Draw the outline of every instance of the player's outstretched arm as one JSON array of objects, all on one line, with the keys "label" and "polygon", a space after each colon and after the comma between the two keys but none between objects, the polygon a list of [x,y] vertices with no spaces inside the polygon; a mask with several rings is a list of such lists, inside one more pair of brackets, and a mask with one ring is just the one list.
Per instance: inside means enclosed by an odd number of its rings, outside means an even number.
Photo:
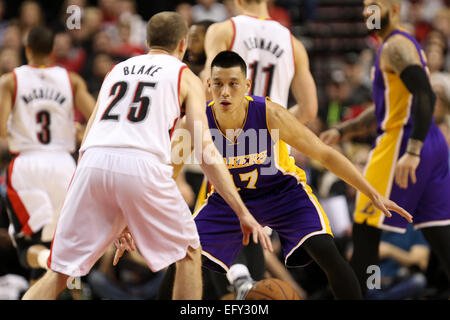
[{"label": "player's outstretched arm", "polygon": [[333,145],[344,139],[348,139],[355,136],[362,136],[367,135],[375,130],[376,126],[375,108],[374,105],[371,105],[359,115],[355,118],[341,123],[336,126],[325,131],[320,134],[320,139],[325,143],[329,145]]},{"label": "player's outstretched arm", "polygon": [[317,91],[315,82],[310,71],[308,54],[300,41],[291,35],[294,51],[295,73],[292,81],[291,88],[292,92],[297,103],[297,105],[293,107],[291,111],[301,123],[306,123],[315,119],[317,115],[318,107]]},{"label": "player's outstretched arm", "polygon": [[369,197],[376,208],[383,211],[386,216],[390,217],[391,213],[387,210],[392,210],[397,212],[411,223],[413,217],[406,211],[390,200],[380,195],[367,181],[358,170],[347,158],[337,151],[323,143],[315,134],[302,124],[288,111],[281,106],[271,101],[267,101],[267,114],[270,130],[279,129],[279,138],[312,159],[316,159],[337,176],[357,189]]},{"label": "player's outstretched arm", "polygon": [[7,73],[0,78],[0,99],[1,103],[0,112],[0,138],[5,139],[7,138],[7,124],[10,113],[12,109],[12,105],[14,97],[15,88],[15,84],[14,77],[13,73]]},{"label": "player's outstretched arm", "polygon": [[[182,73],[180,90],[181,102],[185,104],[186,114],[186,125],[191,135],[194,147],[196,144],[194,140],[201,139],[201,150],[194,149],[196,156],[200,161],[200,165],[208,179],[214,186],[217,191],[234,211],[239,218],[243,235],[243,241],[244,245],[248,244],[251,233],[256,244],[259,240],[264,248],[273,251],[270,239],[261,226],[253,217],[245,206],[235,187],[228,169],[225,164],[221,155],[213,143],[208,124],[205,111],[206,105],[206,101],[202,84],[199,78],[192,73],[190,69],[185,69]],[[201,136],[197,135],[201,132]]]}]

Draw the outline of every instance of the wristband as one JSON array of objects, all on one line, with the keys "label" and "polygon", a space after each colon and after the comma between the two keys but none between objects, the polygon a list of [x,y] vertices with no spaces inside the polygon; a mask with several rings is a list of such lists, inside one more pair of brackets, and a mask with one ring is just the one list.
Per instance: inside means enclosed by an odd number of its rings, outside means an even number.
[{"label": "wristband", "polygon": [[418,154],[408,151],[406,151],[406,153],[411,155],[414,156],[419,157],[420,159],[420,154]]}]

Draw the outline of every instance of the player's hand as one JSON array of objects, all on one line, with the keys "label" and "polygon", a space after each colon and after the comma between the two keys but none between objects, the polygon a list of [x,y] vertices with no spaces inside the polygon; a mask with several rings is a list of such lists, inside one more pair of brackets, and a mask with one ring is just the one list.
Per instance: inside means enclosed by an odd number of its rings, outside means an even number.
[{"label": "player's hand", "polygon": [[371,198],[374,207],[380,210],[388,217],[392,217],[392,213],[389,212],[389,210],[395,211],[396,212],[406,219],[409,223],[413,222],[412,216],[406,210],[399,206],[394,202],[384,197],[377,193],[375,193]]},{"label": "player's hand", "polygon": [[263,228],[255,219],[250,213],[244,215],[239,218],[240,222],[241,229],[243,233],[243,244],[248,246],[250,239],[250,234],[252,234],[253,240],[254,243],[258,243],[258,238],[263,248],[271,252],[273,252],[272,244],[270,238],[266,233]]},{"label": "player's hand", "polygon": [[333,145],[339,143],[341,136],[340,132],[335,128],[331,128],[321,133],[319,137],[325,144],[329,145]]},{"label": "player's hand", "polygon": [[420,162],[420,157],[412,155],[406,153],[398,160],[395,170],[395,181],[400,188],[406,189],[408,186],[408,181],[410,176],[413,184],[417,181],[415,172]]},{"label": "player's hand", "polygon": [[113,262],[113,267],[117,264],[119,260],[122,256],[125,251],[135,251],[136,249],[135,243],[133,238],[127,227],[122,231],[122,232],[118,238],[114,241],[115,247],[116,245],[116,250]]}]

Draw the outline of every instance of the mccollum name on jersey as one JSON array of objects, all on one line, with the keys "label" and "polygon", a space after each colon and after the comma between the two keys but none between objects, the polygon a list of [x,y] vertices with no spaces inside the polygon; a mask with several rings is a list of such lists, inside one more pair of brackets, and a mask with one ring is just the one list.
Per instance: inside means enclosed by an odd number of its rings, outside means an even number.
[{"label": "mccollum name on jersey", "polygon": [[27,104],[28,104],[32,101],[37,99],[54,101],[60,104],[61,105],[65,102],[67,98],[60,92],[56,90],[53,88],[42,88],[34,89],[33,87],[33,89],[25,94],[21,94],[21,99]]}]

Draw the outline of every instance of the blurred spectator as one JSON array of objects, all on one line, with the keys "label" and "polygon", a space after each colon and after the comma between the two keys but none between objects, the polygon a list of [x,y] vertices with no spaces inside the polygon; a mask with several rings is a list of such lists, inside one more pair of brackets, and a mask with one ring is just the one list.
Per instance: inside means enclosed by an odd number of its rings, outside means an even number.
[{"label": "blurred spectator", "polygon": [[9,48],[19,52],[23,49],[23,43],[19,26],[16,24],[10,24],[5,30],[2,44],[2,48]]},{"label": "blurred spectator", "polygon": [[92,48],[92,52],[95,53],[105,53],[110,54],[112,46],[110,37],[109,36],[105,31],[100,31],[93,36]]},{"label": "blurred spectator", "polygon": [[97,97],[101,87],[103,80],[107,73],[111,70],[115,63],[115,61],[107,54],[101,53],[96,55],[93,61],[92,74],[87,80],[87,84],[89,92],[95,97]]},{"label": "blurred spectator", "polygon": [[34,27],[45,23],[44,17],[40,6],[38,2],[27,0],[22,3],[19,10],[19,25],[21,32],[22,42],[26,39],[30,30]]},{"label": "blurred spectator", "polygon": [[282,7],[278,5],[277,4],[278,0],[267,0],[268,6],[269,14],[272,19],[277,21],[284,26],[290,30],[292,29],[291,17],[290,16],[289,11]]},{"label": "blurred spectator", "polygon": [[411,0],[408,2],[404,2],[403,9],[403,20],[410,23],[414,26],[414,30],[413,34],[419,43],[422,43],[432,29],[432,22],[433,18],[438,10],[442,7],[442,2],[439,0],[433,1],[415,0]]},{"label": "blurred spectator", "polygon": [[238,15],[239,13],[238,9],[235,3],[235,0],[224,0],[223,3],[226,8],[228,17],[233,17]]},{"label": "blurred spectator", "polygon": [[210,25],[214,23],[213,21],[209,20],[205,20],[194,23],[189,29],[188,48],[186,53],[187,57],[187,62],[190,68],[194,73],[198,75],[203,69],[206,61],[206,57],[204,49],[204,44],[205,36],[206,32]]},{"label": "blurred spectator", "polygon": [[147,22],[143,20],[143,18],[137,12],[136,2],[133,0],[119,0],[119,4],[120,20],[124,20],[128,21],[130,28],[129,44],[142,48],[146,48],[146,26]]},{"label": "blurred spectator", "polygon": [[120,15],[120,13],[119,8],[120,10],[119,1],[117,0],[99,0],[98,3],[98,8],[102,11],[102,15],[103,19],[102,22],[104,25],[113,24],[117,23]]},{"label": "blurred spectator", "polygon": [[136,252],[126,252],[115,267],[112,265],[115,249],[112,245],[105,253],[95,268],[88,275],[88,283],[94,295],[94,298],[103,299],[130,300],[152,300],[156,299],[158,290],[165,273],[165,269],[155,273],[148,269],[146,262],[140,254]]},{"label": "blurred spectator", "polygon": [[121,16],[117,25],[118,32],[119,36],[119,40],[111,49],[111,53],[116,56],[119,56],[124,58],[128,58],[133,56],[140,55],[145,53],[144,47],[132,44],[131,41],[131,16],[127,15],[125,16]]},{"label": "blurred spectator", "polygon": [[427,64],[429,69],[431,73],[442,71],[444,67],[444,63],[446,48],[446,40],[442,33],[436,30],[430,32],[426,42],[425,51],[427,59]]},{"label": "blurred spectator", "polygon": [[188,2],[182,2],[178,4],[177,3],[175,10],[177,13],[181,14],[186,21],[189,27],[190,26],[191,26],[193,22],[192,7],[192,5]]},{"label": "blurred spectator", "polygon": [[425,293],[425,289],[427,285],[425,274],[428,264],[430,253],[429,247],[420,230],[414,230],[413,226],[409,223],[405,234],[401,234],[393,232],[383,231],[379,248],[379,252],[381,276],[381,288],[368,290],[367,298],[371,300],[387,300],[416,299],[422,297]]},{"label": "blurred spectator", "polygon": [[18,52],[17,51],[10,48],[5,48],[0,51],[0,76],[6,73],[10,72],[16,67],[20,66],[21,64],[20,56]]},{"label": "blurred spectator", "polygon": [[[120,57],[112,56],[112,45],[110,37],[108,33],[104,31],[100,31],[93,35],[91,46],[88,51],[89,53],[85,62],[84,67],[81,74],[88,82],[92,77],[96,78],[93,74],[94,64],[95,57],[99,54],[105,54],[111,57],[114,62],[114,64],[122,60]],[[96,97],[95,93],[96,91],[96,86],[91,84],[92,88],[88,86],[90,93]],[[96,83],[97,79],[92,82]]]},{"label": "blurred spectator", "polygon": [[345,56],[344,68],[343,69],[347,79],[351,88],[351,93],[348,102],[351,108],[355,108],[352,115],[349,115],[349,117],[354,117],[365,108],[366,105],[372,102],[372,93],[370,87],[371,87],[370,83],[364,82],[363,71],[364,71],[363,66],[360,61],[360,56],[356,53],[350,53]]},{"label": "blurred spectator", "polygon": [[3,39],[4,33],[9,23],[8,21],[4,20],[5,6],[5,2],[2,0],[0,0],[0,44],[4,43],[3,42]]},{"label": "blurred spectator", "polygon": [[83,67],[86,57],[86,53],[83,49],[74,47],[72,41],[70,34],[66,32],[60,32],[55,35],[54,44],[54,48],[52,53],[51,58],[54,64],[61,66],[65,68],[69,71],[80,73]]},{"label": "blurred spectator", "polygon": [[193,21],[196,22],[204,20],[211,20],[215,22],[225,21],[228,17],[228,12],[226,7],[221,3],[217,2],[217,0],[197,0],[197,4],[192,7],[192,13]]},{"label": "blurred spectator", "polygon": [[339,122],[345,117],[345,113],[346,109],[345,106],[349,105],[348,101],[352,90],[344,71],[341,69],[336,69],[331,72],[330,78],[326,86],[326,99],[325,104],[320,107],[318,113],[319,116],[326,128],[326,127],[330,127]]},{"label": "blurred spectator", "polygon": [[450,50],[447,49],[450,48],[450,7],[447,6],[447,7],[440,10],[436,15],[434,22],[434,28],[439,31],[441,32],[445,39],[446,43],[445,48],[447,48],[446,56],[445,57],[444,68],[446,71],[450,71]]}]

